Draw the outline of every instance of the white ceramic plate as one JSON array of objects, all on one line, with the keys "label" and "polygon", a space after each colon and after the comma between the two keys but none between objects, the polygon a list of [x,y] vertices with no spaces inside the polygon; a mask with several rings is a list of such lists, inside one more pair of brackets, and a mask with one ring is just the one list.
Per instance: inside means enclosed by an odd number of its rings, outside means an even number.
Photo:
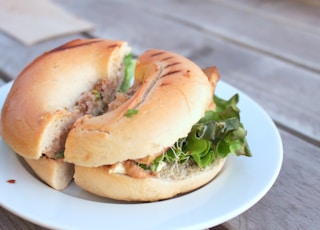
[{"label": "white ceramic plate", "polygon": [[[13,153],[11,149],[0,138],[0,205],[17,215],[34,223],[47,227],[57,229],[187,229],[203,229],[218,225],[235,217],[250,208],[264,196],[272,186],[278,176],[282,163],[283,152],[281,139],[278,131],[273,122],[260,106],[247,96],[230,85],[220,81],[216,93],[223,98],[229,98],[235,93],[239,93],[242,120],[248,132],[248,141],[253,154],[252,158],[230,156],[221,174],[209,184],[193,192],[169,200],[150,203],[123,203],[97,197],[83,191],[73,184],[64,191],[55,191],[38,180],[21,159]],[[0,108],[3,102],[12,84],[8,84],[0,88]],[[7,183],[11,179],[15,179],[16,183]]]}]

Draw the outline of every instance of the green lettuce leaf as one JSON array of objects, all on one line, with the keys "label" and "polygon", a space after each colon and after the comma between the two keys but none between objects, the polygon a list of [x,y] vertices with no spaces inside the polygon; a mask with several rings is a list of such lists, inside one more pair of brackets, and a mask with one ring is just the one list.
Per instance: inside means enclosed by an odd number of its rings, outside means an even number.
[{"label": "green lettuce leaf", "polygon": [[132,116],[137,114],[138,112],[138,110],[134,109],[129,109],[129,111],[128,109],[124,115],[126,117],[131,118]]},{"label": "green lettuce leaf", "polygon": [[120,88],[120,92],[125,92],[130,88],[132,79],[133,78],[136,64],[136,59],[134,59],[132,54],[129,54],[125,56],[124,61],[124,79]]},{"label": "green lettuce leaf", "polygon": [[156,172],[161,161],[169,163],[175,162],[178,163],[183,163],[190,160],[194,161],[199,167],[204,168],[208,166],[218,159],[224,158],[229,154],[233,154],[237,156],[252,156],[246,138],[247,132],[244,128],[240,120],[240,111],[237,105],[240,96],[236,94],[228,100],[224,100],[215,95],[214,100],[216,106],[215,110],[207,111],[204,116],[193,126],[187,137],[179,139],[166,153],[159,157],[149,166],[144,165],[144,167]]}]

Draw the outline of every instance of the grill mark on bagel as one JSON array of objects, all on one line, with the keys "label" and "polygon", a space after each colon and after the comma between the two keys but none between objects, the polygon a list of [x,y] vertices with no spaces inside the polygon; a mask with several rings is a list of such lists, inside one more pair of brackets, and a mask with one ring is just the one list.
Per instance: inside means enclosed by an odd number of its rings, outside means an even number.
[{"label": "grill mark on bagel", "polygon": [[[88,45],[100,42],[102,42],[102,40],[88,40],[90,41],[79,43],[73,44],[73,42],[65,44],[54,49],[48,52],[48,53],[52,53],[60,51],[67,49],[71,49],[79,47]],[[77,40],[74,42],[79,41],[81,40]]]},{"label": "grill mark on bagel", "polygon": [[111,44],[113,45],[109,45],[108,48],[114,48],[118,46],[120,44]]},{"label": "grill mark on bagel", "polygon": [[170,85],[170,83],[166,82],[164,82],[159,86],[162,87]]},{"label": "grill mark on bagel", "polygon": [[175,70],[171,71],[161,76],[161,78],[163,78],[174,74],[182,72],[182,70]]},{"label": "grill mark on bagel", "polygon": [[164,69],[177,65],[182,64],[179,62],[175,62],[170,64],[169,64],[164,67]]},{"label": "grill mark on bagel", "polygon": [[151,57],[154,57],[160,55],[164,53],[165,52],[161,51],[156,53],[151,54]]},{"label": "grill mark on bagel", "polygon": [[160,60],[161,61],[166,61],[171,59],[175,57],[172,56],[168,56],[170,57],[166,57]]}]

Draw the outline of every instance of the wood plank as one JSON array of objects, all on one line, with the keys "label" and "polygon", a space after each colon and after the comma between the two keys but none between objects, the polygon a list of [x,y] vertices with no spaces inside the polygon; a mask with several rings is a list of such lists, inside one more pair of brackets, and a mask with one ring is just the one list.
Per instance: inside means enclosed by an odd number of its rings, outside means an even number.
[{"label": "wood plank", "polygon": [[[214,35],[205,33],[202,29],[193,28],[172,18],[165,17],[150,10],[144,10],[137,5],[127,5],[130,3],[112,2],[98,2],[89,4],[98,4],[97,8],[89,8],[87,1],[67,1],[66,8],[96,24],[97,30],[93,32],[91,36],[107,38],[127,40],[137,54],[151,47],[155,47],[174,51],[190,58],[203,67],[210,65],[216,65],[221,73],[221,79],[230,83],[246,93],[263,106],[275,121],[312,139],[320,142],[320,125],[318,125],[318,116],[320,112],[320,106],[315,106],[318,104],[320,81],[319,75],[276,58],[262,54]],[[314,97],[308,96],[313,91]],[[121,17],[124,13],[125,17]]]},{"label": "wood plank", "polygon": [[264,198],[263,198],[254,206],[246,212],[222,225],[231,230],[246,229],[303,229],[314,230],[319,229],[320,223],[319,215],[320,211],[320,188],[319,183],[320,167],[320,149],[313,145],[307,143],[284,131],[280,131],[284,145],[284,162],[279,177],[274,185]]},{"label": "wood plank", "polygon": [[[180,1],[143,1],[139,0],[139,4],[144,6],[151,13],[159,13],[165,16],[175,19],[192,26],[205,30],[232,42],[237,43],[283,60],[294,63],[320,73],[320,67],[319,63],[320,57],[320,33],[310,29],[307,30],[307,22],[298,28],[298,23],[288,21],[278,17],[268,17],[271,15],[263,14],[255,8],[235,7],[229,7],[236,5],[227,1],[218,0],[202,1],[200,5],[197,1],[187,0],[182,5]],[[320,6],[314,6],[312,11],[307,11],[315,17],[320,15]],[[294,17],[297,15],[292,12],[289,16]],[[283,9],[279,7],[278,13],[280,14]],[[318,16],[317,24],[320,24],[320,20]],[[274,8],[278,4],[273,4]]]},{"label": "wood plank", "polygon": [[280,0],[282,1],[266,0],[263,1],[259,0],[210,0],[227,6],[233,8],[243,11],[249,11],[250,13],[258,15],[260,17],[266,17],[281,23],[287,24],[291,26],[296,27],[302,30],[308,31],[311,33],[315,33],[320,35],[320,28],[313,25],[320,25],[320,0]]},{"label": "wood plank", "polygon": [[0,32],[0,49],[2,55],[0,59],[0,70],[6,75],[10,78],[13,79],[21,72],[24,67],[37,57],[43,53],[68,41],[74,39],[84,37],[82,34],[76,35],[69,35],[50,40],[31,46],[26,46],[3,33]]}]

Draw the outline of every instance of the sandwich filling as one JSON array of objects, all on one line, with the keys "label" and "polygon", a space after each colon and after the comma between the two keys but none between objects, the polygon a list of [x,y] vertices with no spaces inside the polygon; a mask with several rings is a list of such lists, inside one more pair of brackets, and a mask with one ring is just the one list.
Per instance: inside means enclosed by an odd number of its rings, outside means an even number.
[{"label": "sandwich filling", "polygon": [[64,130],[55,139],[43,155],[53,159],[60,159],[64,158],[64,147],[67,136],[74,122],[79,118],[86,115],[98,116],[115,109],[122,104],[132,96],[136,87],[132,87],[129,89],[133,76],[134,69],[136,61],[132,58],[132,54],[129,54],[124,57],[123,63],[119,67],[118,76],[107,80],[103,79],[99,79],[92,87],[91,89],[81,94],[75,102],[73,107],[65,109],[72,114],[69,122],[64,126]]},{"label": "sandwich filling", "polygon": [[159,177],[179,179],[185,178],[185,173],[192,172],[199,170],[206,170],[207,168],[219,163],[220,160],[226,158],[228,154],[233,154],[237,156],[252,156],[246,138],[247,132],[244,128],[240,120],[240,111],[237,105],[240,96],[236,94],[228,100],[224,100],[215,95],[213,100],[216,105],[215,110],[210,110],[206,111],[205,116],[198,121],[192,128],[187,136],[178,140],[173,146],[169,147],[159,154],[153,157],[149,156],[141,159],[129,160],[117,163],[113,165],[105,166],[109,173],[113,173],[124,174],[128,176],[136,178]]},{"label": "sandwich filling", "polygon": [[[119,76],[112,81],[108,80],[101,79],[96,82],[92,89],[92,90],[82,93],[75,103],[74,107],[71,110],[72,113],[78,115],[78,117],[82,116],[86,114],[90,114],[93,116],[98,116],[115,109],[131,97],[134,93],[134,89],[132,86],[129,91],[131,81],[132,81],[135,64],[135,61],[132,57],[132,53],[124,57],[123,63],[119,71]],[[123,78],[122,84],[119,89],[119,79]]]}]

